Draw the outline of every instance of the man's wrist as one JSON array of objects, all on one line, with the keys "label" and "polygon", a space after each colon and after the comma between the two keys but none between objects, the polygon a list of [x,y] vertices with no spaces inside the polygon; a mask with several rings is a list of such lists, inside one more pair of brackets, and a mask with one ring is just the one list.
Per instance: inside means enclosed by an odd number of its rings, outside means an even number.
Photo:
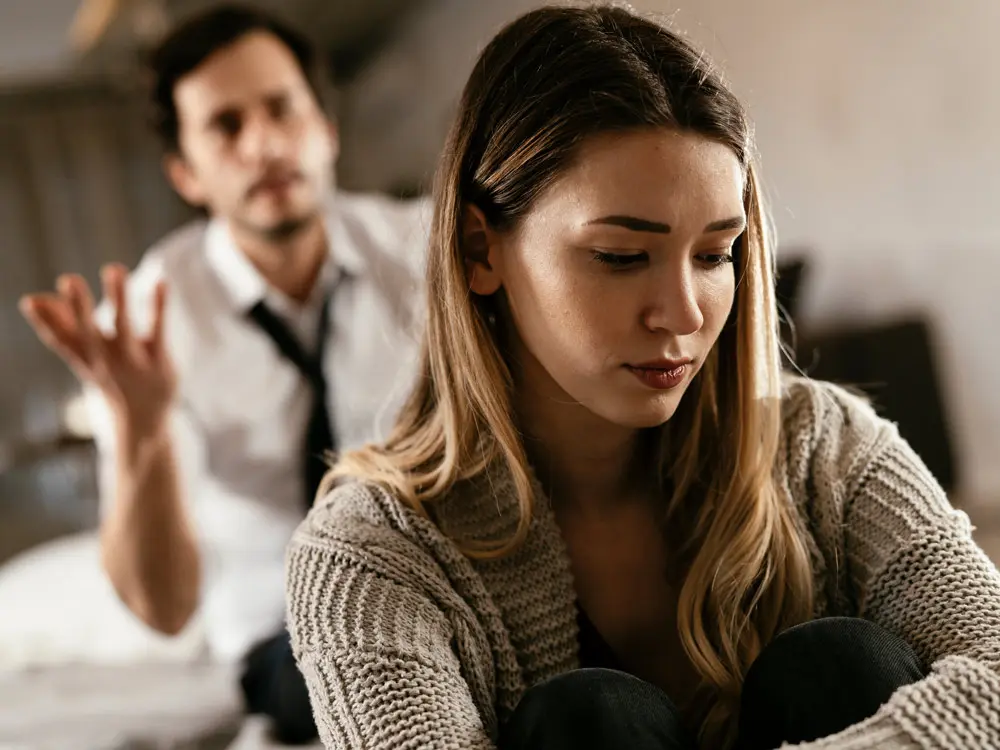
[{"label": "man's wrist", "polygon": [[116,419],[116,430],[118,441],[119,460],[132,469],[140,469],[148,464],[157,453],[168,447],[170,439],[168,421],[165,416],[157,420],[137,419],[123,413]]}]

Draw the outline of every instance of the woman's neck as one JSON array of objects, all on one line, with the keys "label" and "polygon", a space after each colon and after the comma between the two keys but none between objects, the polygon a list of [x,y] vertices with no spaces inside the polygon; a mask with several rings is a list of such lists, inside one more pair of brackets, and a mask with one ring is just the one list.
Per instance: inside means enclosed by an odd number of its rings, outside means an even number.
[{"label": "woman's neck", "polygon": [[[645,478],[636,466],[636,457],[640,444],[641,431],[615,425],[594,414],[582,404],[571,401],[553,382],[549,388],[520,387],[518,394],[518,410],[526,451],[538,478],[553,503],[563,507],[588,512],[603,512],[629,498],[633,498],[645,485]],[[553,386],[559,390],[558,394],[549,392]]]}]

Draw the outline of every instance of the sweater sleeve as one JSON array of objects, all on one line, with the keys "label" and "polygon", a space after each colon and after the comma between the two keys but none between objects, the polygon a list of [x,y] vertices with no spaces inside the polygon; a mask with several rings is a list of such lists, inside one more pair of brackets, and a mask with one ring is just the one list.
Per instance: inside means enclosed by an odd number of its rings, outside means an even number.
[{"label": "sweater sleeve", "polygon": [[837,389],[821,392],[816,412],[819,439],[813,459],[812,475],[818,502],[824,502],[823,494],[839,497],[828,502],[841,504],[844,560],[858,614],[907,640],[930,671],[924,680],[900,689],[873,717],[830,738],[795,746],[804,750],[843,750],[858,748],[904,748],[908,750],[982,750],[1000,748],[1000,573],[974,541],[967,515],[951,507],[942,489],[893,425],[877,417],[867,404]]},{"label": "sweater sleeve", "polygon": [[463,672],[464,655],[481,664],[484,639],[466,605],[457,597],[434,561],[409,538],[375,519],[365,495],[372,491],[350,485],[337,488],[326,502],[312,512],[294,536],[288,552],[288,625],[297,661],[306,681],[320,737],[327,750],[403,750],[421,748],[432,750],[488,750],[493,747],[488,728],[492,718],[481,713],[482,696],[489,694],[488,681]]}]

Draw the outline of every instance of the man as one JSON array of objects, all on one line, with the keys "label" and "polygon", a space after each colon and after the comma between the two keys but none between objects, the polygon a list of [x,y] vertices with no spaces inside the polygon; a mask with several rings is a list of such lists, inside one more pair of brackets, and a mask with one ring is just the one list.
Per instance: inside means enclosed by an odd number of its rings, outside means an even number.
[{"label": "man", "polygon": [[106,302],[95,314],[88,285],[79,276],[60,276],[55,293],[26,296],[21,308],[43,341],[72,367],[87,391],[101,460],[102,519],[100,533],[103,566],[122,601],[144,622],[162,633],[177,634],[199,610],[214,654],[223,659],[244,659],[243,687],[249,710],[272,715],[280,740],[301,742],[315,735],[308,699],[284,633],[283,550],[313,499],[327,450],[349,448],[382,436],[407,389],[416,358],[414,324],[429,217],[426,204],[336,193],[331,182],[339,141],[319,102],[308,43],[280,22],[254,11],[228,5],[194,18],[175,30],[151,56],[153,121],[165,145],[164,169],[184,200],[206,209],[211,219],[183,227],[150,250],[131,276],[119,265],[101,269]]}]

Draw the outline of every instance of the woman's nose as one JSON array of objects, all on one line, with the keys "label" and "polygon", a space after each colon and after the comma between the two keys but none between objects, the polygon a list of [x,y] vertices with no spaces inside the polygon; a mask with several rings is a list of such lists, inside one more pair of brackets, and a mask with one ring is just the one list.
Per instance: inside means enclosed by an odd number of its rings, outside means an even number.
[{"label": "woman's nose", "polygon": [[679,336],[690,335],[699,331],[704,323],[704,316],[700,307],[698,291],[693,271],[688,265],[681,268],[666,268],[660,273],[654,274],[649,289],[649,300],[644,312],[644,324],[652,331],[663,331]]}]

